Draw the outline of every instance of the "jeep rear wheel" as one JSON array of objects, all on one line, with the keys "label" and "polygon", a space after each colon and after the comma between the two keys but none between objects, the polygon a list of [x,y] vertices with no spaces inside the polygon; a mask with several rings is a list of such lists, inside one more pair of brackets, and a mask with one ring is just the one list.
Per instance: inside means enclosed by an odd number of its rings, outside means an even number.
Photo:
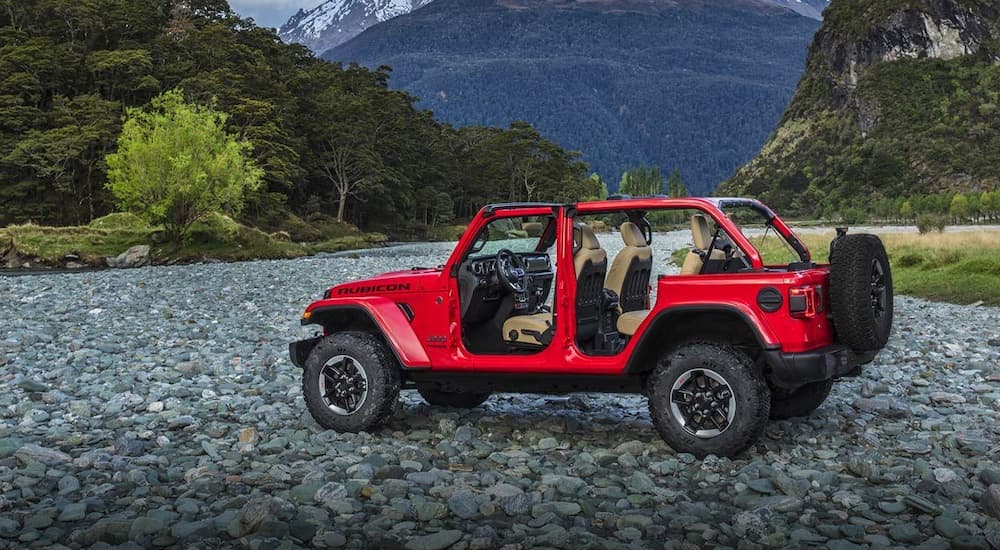
[{"label": "jeep rear wheel", "polygon": [[836,241],[831,253],[830,292],[832,313],[835,328],[841,342],[858,351],[878,350],[885,346],[889,338],[893,319],[893,296],[892,275],[887,255],[882,242],[877,236],[865,234],[845,235]]},{"label": "jeep rear wheel", "polygon": [[646,382],[651,416],[659,434],[675,451],[692,453],[700,459],[710,454],[731,457],[737,455],[753,445],[763,432],[769,416],[770,392],[768,385],[750,357],[733,346],[703,343],[685,345],[661,360]]},{"label": "jeep rear wheel", "polygon": [[306,361],[303,373],[303,392],[308,409],[313,417],[322,427],[342,432],[370,431],[385,423],[392,415],[399,399],[400,385],[399,373],[394,359],[379,339],[370,334],[357,332],[345,332],[327,336],[316,345]]},{"label": "jeep rear wheel", "polygon": [[418,386],[417,391],[426,402],[433,406],[460,408],[469,409],[477,407],[484,403],[492,395],[488,393],[446,392],[424,386]]},{"label": "jeep rear wheel", "polygon": [[810,383],[790,392],[772,391],[770,414],[770,419],[786,419],[805,416],[809,415],[824,402],[829,395],[833,385],[833,380],[828,380]]}]

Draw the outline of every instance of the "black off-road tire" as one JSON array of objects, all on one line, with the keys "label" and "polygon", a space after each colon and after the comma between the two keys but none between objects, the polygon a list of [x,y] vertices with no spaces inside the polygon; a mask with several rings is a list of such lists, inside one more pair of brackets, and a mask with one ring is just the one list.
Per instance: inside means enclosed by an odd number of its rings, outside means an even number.
[{"label": "black off-road tire", "polygon": [[833,380],[827,380],[807,384],[789,393],[772,391],[770,413],[770,419],[779,420],[808,416],[824,402],[829,395],[833,385]]},{"label": "black off-road tire", "polygon": [[[718,456],[734,457],[752,446],[762,434],[768,421],[771,400],[769,387],[761,373],[747,354],[732,346],[712,343],[692,343],[679,348],[661,359],[647,380],[650,413],[657,431],[667,444],[677,451],[690,453],[699,458],[712,454]],[[682,375],[693,370],[710,370],[724,378],[735,399],[735,414],[728,426],[714,437],[704,438],[694,435],[683,426],[671,410],[671,393],[674,385]]]},{"label": "black off-road tire", "polygon": [[[883,348],[888,341],[891,332],[893,317],[893,298],[892,275],[887,255],[882,242],[877,236],[865,234],[845,235],[837,241],[832,251],[830,281],[831,312],[839,340],[856,351],[871,351]],[[876,269],[881,269],[880,285],[876,285]],[[880,299],[877,295],[877,286],[885,290]]]},{"label": "black off-road tire", "polygon": [[[396,359],[377,336],[363,332],[342,332],[327,336],[316,345],[306,360],[303,376],[303,391],[306,404],[311,415],[322,427],[340,432],[350,432],[373,431],[389,420],[396,410],[400,392],[400,375]],[[367,378],[368,393],[364,401],[354,413],[348,415],[336,414],[326,403],[321,394],[319,378],[326,363],[339,355],[347,355],[355,359]]]},{"label": "black off-road tire", "polygon": [[433,406],[471,409],[481,405],[490,398],[491,394],[487,393],[446,392],[423,386],[418,386],[417,391],[426,402]]}]

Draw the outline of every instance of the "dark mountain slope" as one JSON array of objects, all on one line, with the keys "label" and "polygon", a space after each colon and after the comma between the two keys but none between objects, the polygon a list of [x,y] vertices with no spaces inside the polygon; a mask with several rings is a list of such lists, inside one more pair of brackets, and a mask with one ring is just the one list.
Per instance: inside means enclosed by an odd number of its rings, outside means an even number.
[{"label": "dark mountain slope", "polygon": [[916,194],[995,190],[1000,182],[1000,62],[1000,10],[995,2],[972,0],[893,0],[889,1],[835,0],[825,14],[826,20],[810,49],[807,69],[782,123],[756,159],[738,171],[719,193],[755,195],[778,207],[814,215],[851,206],[864,207],[876,199]]},{"label": "dark mountain slope", "polygon": [[595,170],[614,182],[623,170],[639,164],[655,164],[667,169],[679,168],[695,192],[706,193],[758,150],[785,108],[803,67],[806,45],[819,23],[761,1],[686,0],[671,2],[611,0],[591,2],[528,0],[437,0],[422,9],[375,26],[353,40],[324,54],[325,59],[358,62],[371,66],[386,64],[394,68],[392,84],[422,98],[422,105],[451,123],[505,125],[519,118],[533,123],[548,137],[569,148],[582,151]]}]

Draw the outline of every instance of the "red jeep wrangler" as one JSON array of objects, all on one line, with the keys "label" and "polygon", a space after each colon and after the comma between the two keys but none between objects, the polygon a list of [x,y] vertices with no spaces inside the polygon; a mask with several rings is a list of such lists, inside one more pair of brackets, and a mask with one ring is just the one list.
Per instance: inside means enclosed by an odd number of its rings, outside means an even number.
[{"label": "red jeep wrangler", "polygon": [[[893,302],[890,268],[882,242],[873,235],[849,235],[841,228],[830,247],[830,264],[818,264],[788,226],[761,202],[745,199],[624,198],[575,204],[498,204],[485,207],[471,223],[445,265],[384,274],[335,286],[305,310],[301,324],[322,326],[323,335],[290,344],[291,360],[302,369],[305,402],[317,422],[328,429],[350,432],[373,430],[394,414],[401,389],[415,389],[432,405],[475,408],[495,392],[567,393],[572,392],[644,393],[657,431],[674,450],[704,455],[734,456],[754,444],[769,419],[807,415],[825,400],[835,379],[856,374],[886,343],[892,326]],[[651,285],[655,262],[668,265],[670,249],[656,250],[651,224],[691,223],[693,245],[678,275],[659,275]],[[769,266],[737,221],[760,243],[769,237],[783,241],[795,261]],[[620,251],[609,259],[592,227],[618,227],[623,241]]]}]

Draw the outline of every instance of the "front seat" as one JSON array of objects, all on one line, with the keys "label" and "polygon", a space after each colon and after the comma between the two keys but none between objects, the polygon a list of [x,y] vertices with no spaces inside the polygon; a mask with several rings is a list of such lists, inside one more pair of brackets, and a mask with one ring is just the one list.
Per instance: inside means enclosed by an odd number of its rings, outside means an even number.
[{"label": "front seat", "polygon": [[585,342],[595,337],[600,330],[604,301],[604,287],[607,270],[607,253],[602,249],[594,232],[586,225],[577,222],[574,227],[574,265],[577,279],[576,302],[577,333],[576,338],[578,342]]},{"label": "front seat", "polygon": [[[607,267],[607,254],[601,247],[596,235],[589,227],[579,222],[574,227],[574,266],[577,279],[577,341],[585,341],[594,337],[598,332],[600,325],[604,283]],[[518,346],[530,348],[541,348],[547,346],[551,341],[553,330],[553,315],[547,311],[538,314],[514,316],[505,321],[503,327],[503,337],[508,343]]]},{"label": "front seat", "polygon": [[638,226],[631,222],[626,222],[621,225],[620,232],[625,246],[616,256],[609,271],[606,284],[606,288],[616,293],[619,300],[620,309],[622,313],[639,310],[645,310],[648,306],[649,292],[649,284],[652,266],[652,250]]},{"label": "front seat", "polygon": [[[692,216],[691,226],[694,249],[686,257],[681,270],[681,275],[696,275],[700,273],[704,263],[702,257],[706,253],[711,245],[712,235],[708,221],[703,214],[696,214]],[[725,252],[717,246],[712,252],[710,260],[725,260]]]}]

